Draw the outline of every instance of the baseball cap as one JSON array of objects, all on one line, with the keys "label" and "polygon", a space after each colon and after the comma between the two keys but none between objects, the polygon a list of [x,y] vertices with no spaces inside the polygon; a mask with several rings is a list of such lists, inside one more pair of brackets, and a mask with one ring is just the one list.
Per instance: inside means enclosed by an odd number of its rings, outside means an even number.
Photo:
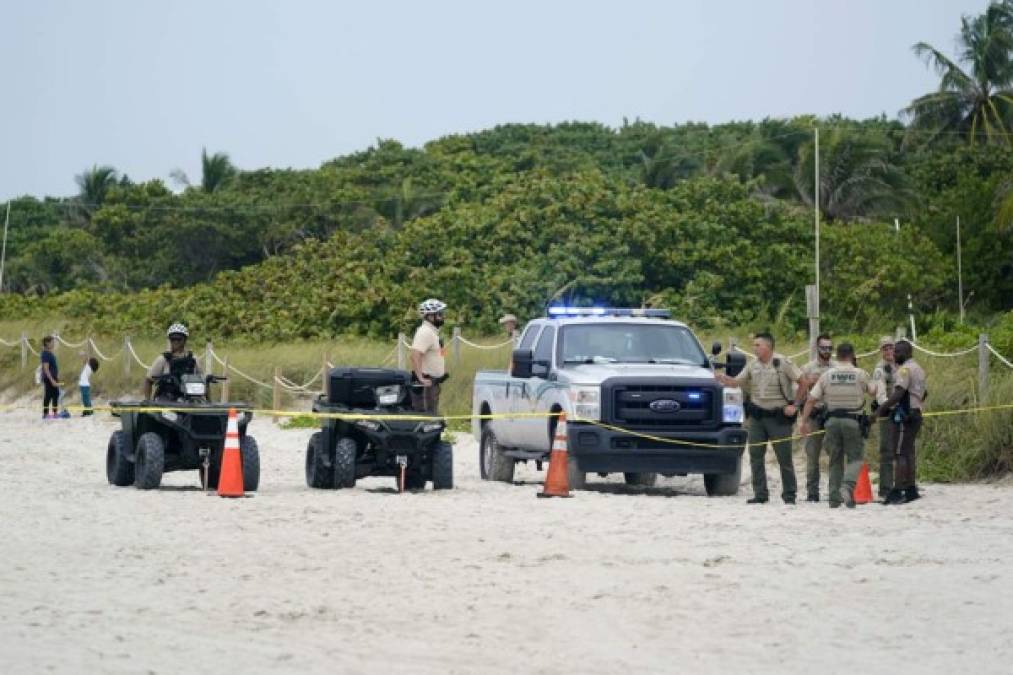
[{"label": "baseball cap", "polygon": [[498,320],[499,324],[504,324],[511,321],[515,323],[518,323],[517,317],[512,314],[506,314]]}]

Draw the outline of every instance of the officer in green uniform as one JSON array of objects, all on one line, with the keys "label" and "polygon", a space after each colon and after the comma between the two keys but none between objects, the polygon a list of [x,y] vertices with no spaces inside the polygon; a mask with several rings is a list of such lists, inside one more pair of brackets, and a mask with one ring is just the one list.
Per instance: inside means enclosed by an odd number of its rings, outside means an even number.
[{"label": "officer in green uniform", "polygon": [[[842,343],[837,350],[838,364],[823,374],[810,392],[802,414],[802,432],[807,435],[813,431],[810,416],[818,403],[822,401],[826,405],[825,444],[830,456],[829,499],[831,509],[839,507],[841,503],[842,472],[845,491],[844,502],[849,509],[855,506],[853,492],[863,462],[864,446],[862,425],[867,422],[864,411],[865,395],[875,395],[876,388],[865,371],[853,365],[854,349],[850,343]],[[845,457],[848,462],[845,470]]]},{"label": "officer in green uniform", "polygon": [[768,333],[759,333],[752,342],[756,359],[736,376],[719,375],[720,381],[727,386],[742,387],[748,395],[747,412],[749,416],[748,439],[754,496],[746,503],[761,504],[769,501],[765,464],[767,444],[771,442],[780,467],[782,483],[782,498],[786,504],[795,504],[797,487],[792,457],[792,432],[799,405],[793,393],[793,385],[800,380],[801,372],[795,365],[774,351],[774,337]]},{"label": "officer in green uniform", "polygon": [[895,346],[895,360],[898,367],[894,390],[884,404],[879,407],[878,416],[891,419],[891,437],[892,455],[895,462],[894,473],[895,483],[893,488],[884,500],[884,504],[902,504],[911,502],[920,498],[916,483],[916,453],[915,442],[921,427],[924,402],[927,397],[927,378],[924,370],[914,361],[912,344],[906,340],[899,340]]},{"label": "officer in green uniform", "polygon": [[[824,436],[823,434],[811,434],[805,440],[807,502],[819,502],[820,467],[819,462]],[[802,371],[804,387],[807,390],[813,386],[823,374],[836,364],[831,358],[833,346],[830,336],[826,334],[820,334],[816,339],[817,358],[803,366]],[[818,418],[824,409],[823,404],[817,404],[814,410]]]},{"label": "officer in green uniform", "polygon": [[[877,387],[876,399],[873,405],[873,413],[877,412],[878,407],[884,404],[893,392],[895,384],[897,368],[894,357],[894,339],[889,336],[884,336],[879,339],[880,358],[873,371],[872,378]],[[894,463],[891,442],[892,424],[887,418],[878,417],[877,427],[878,431],[878,444],[880,461],[878,494],[880,498],[885,498],[893,488]]]}]

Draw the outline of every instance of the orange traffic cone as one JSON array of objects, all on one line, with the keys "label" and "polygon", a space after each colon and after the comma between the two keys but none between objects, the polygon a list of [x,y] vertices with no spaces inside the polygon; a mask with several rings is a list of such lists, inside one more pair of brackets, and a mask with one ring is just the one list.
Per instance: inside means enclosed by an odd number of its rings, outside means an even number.
[{"label": "orange traffic cone", "polygon": [[234,408],[230,408],[221,465],[218,487],[218,496],[223,497],[244,497],[244,488],[239,440],[237,413]]},{"label": "orange traffic cone", "polygon": [[543,491],[536,496],[541,498],[550,497],[571,497],[568,485],[568,462],[566,417],[565,413],[560,413],[551,450],[549,466],[544,483]]},{"label": "orange traffic cone", "polygon": [[856,504],[864,504],[872,502],[873,498],[868,464],[863,462],[853,495]]}]

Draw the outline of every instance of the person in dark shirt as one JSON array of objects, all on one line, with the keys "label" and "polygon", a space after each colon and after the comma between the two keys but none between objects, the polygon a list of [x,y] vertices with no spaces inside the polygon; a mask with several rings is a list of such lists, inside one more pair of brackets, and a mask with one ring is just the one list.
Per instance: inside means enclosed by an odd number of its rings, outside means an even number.
[{"label": "person in dark shirt", "polygon": [[42,381],[44,388],[43,419],[53,419],[57,418],[60,390],[59,373],[57,360],[52,350],[54,340],[52,336],[45,336],[42,342],[43,349],[40,355]]}]

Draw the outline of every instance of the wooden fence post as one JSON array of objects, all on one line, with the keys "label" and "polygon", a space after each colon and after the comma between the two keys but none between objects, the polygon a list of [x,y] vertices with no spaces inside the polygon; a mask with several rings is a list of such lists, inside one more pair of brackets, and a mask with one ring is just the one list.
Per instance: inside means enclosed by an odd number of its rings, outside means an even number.
[{"label": "wooden fence post", "polygon": [[405,338],[405,333],[398,333],[397,340],[397,359],[398,369],[405,370],[405,350],[404,346]]},{"label": "wooden fence post", "polygon": [[456,371],[459,367],[460,363],[461,341],[461,327],[454,327],[452,334],[451,347],[453,364]]},{"label": "wooden fence post", "polygon": [[230,393],[230,381],[228,378],[228,356],[226,355],[223,359],[223,375],[227,378],[222,382],[221,395],[221,402],[224,403],[229,401]]},{"label": "wooden fence post", "polygon": [[807,315],[809,326],[809,360],[814,361],[817,357],[816,349],[817,337],[820,333],[819,298],[816,285],[806,285],[805,291]]},{"label": "wooden fence post", "polygon": [[129,336],[125,336],[124,339],[123,351],[124,357],[124,372],[125,376],[129,377],[130,373],[131,362],[130,345],[130,340]]},{"label": "wooden fence post", "polygon": [[989,378],[989,360],[988,338],[987,334],[980,334],[978,342],[978,358],[979,380],[979,400],[983,403],[987,400],[988,396]]},{"label": "wooden fence post", "polygon": [[[205,364],[204,373],[213,373],[213,358],[212,354],[213,348],[212,342],[210,340],[206,342],[205,355]],[[227,372],[222,373],[227,376]]]},{"label": "wooden fence post", "polygon": [[[280,380],[282,372],[280,366],[275,366],[272,395],[272,411],[277,411],[281,405],[281,395]],[[278,415],[273,413],[272,420],[276,424],[278,421]]]},{"label": "wooden fence post", "polygon": [[329,367],[326,349],[325,349],[322,356],[321,387],[321,392],[326,400],[329,399]]},{"label": "wooden fence post", "polygon": [[22,331],[21,340],[21,367],[23,371],[27,368],[28,360],[28,337],[26,333]]}]

